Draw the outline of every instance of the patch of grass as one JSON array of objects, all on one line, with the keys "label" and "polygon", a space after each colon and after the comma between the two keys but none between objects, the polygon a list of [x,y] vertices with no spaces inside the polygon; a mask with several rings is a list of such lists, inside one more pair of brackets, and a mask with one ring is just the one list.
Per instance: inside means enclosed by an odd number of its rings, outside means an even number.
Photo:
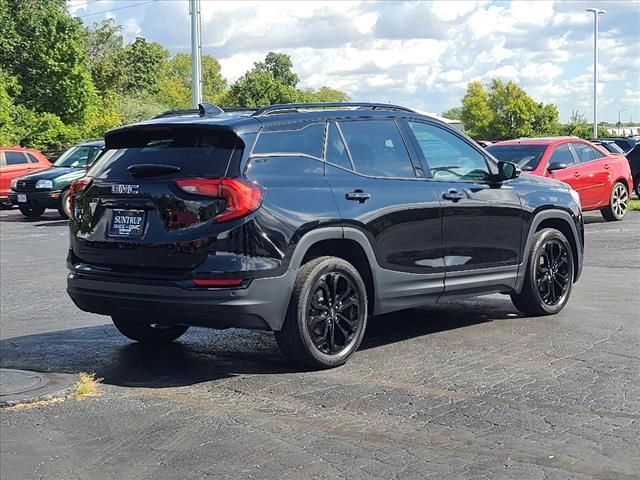
[{"label": "patch of grass", "polygon": [[629,211],[640,211],[640,200],[630,199],[629,202]]},{"label": "patch of grass", "polygon": [[98,386],[102,379],[96,378],[95,374],[91,374],[84,372],[80,372],[78,381],[75,384],[71,395],[73,398],[78,400],[90,397],[96,396],[98,393]]}]

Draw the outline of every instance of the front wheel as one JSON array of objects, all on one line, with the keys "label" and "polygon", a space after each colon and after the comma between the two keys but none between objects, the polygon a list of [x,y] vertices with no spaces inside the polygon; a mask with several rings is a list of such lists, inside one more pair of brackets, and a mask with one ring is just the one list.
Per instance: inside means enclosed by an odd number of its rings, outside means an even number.
[{"label": "front wheel", "polygon": [[365,331],[367,320],[367,293],[363,280],[358,272],[351,264],[340,258],[327,256],[317,258],[303,265],[298,272],[288,311],[281,330],[274,333],[282,352],[295,363],[312,368],[330,368],[344,364],[359,347]]},{"label": "front wheel", "polygon": [[37,218],[42,216],[45,211],[45,207],[31,207],[23,205],[22,204],[19,208],[20,212],[27,218]]},{"label": "front wheel", "polygon": [[628,207],[629,193],[626,186],[621,182],[616,182],[611,192],[610,197],[609,205],[600,211],[604,219],[608,221],[619,221],[623,219],[626,214]]},{"label": "front wheel", "polygon": [[551,228],[547,228],[535,233],[529,254],[523,287],[520,293],[511,295],[511,300],[518,310],[529,315],[538,316],[555,314],[561,311],[567,303],[571,293],[573,284],[574,264],[572,249],[570,244],[564,235],[559,231]]},{"label": "front wheel", "polygon": [[70,202],[70,190],[66,188],[62,193],[58,210],[59,215],[63,218],[70,218],[70,211],[71,207]]},{"label": "front wheel", "polygon": [[112,317],[112,320],[117,329],[125,336],[132,340],[145,343],[167,343],[177,339],[187,331],[188,326],[177,325],[165,326],[147,323],[129,319],[124,317]]}]

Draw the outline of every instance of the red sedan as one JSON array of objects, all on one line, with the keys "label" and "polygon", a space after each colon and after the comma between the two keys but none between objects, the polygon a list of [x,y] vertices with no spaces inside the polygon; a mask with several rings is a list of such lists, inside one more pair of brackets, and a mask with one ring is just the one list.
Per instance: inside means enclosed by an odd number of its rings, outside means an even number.
[{"label": "red sedan", "polygon": [[552,137],[546,138],[519,139],[500,142],[489,146],[485,149],[499,160],[508,161],[518,164],[525,173],[553,178],[565,182],[579,193],[583,211],[600,210],[604,218],[609,221],[623,220],[628,208],[629,194],[633,185],[629,163],[623,155],[610,153],[600,146],[594,145],[587,141],[574,137]]},{"label": "red sedan", "polygon": [[11,205],[8,201],[8,194],[11,189],[11,182],[16,178],[23,175],[51,167],[51,163],[46,158],[40,151],[18,147],[2,147],[0,150],[0,203]]}]

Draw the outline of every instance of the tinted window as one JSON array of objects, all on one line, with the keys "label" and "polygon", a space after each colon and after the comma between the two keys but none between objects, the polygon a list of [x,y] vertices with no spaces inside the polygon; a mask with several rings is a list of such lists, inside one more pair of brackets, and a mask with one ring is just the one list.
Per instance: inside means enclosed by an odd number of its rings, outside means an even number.
[{"label": "tinted window", "polygon": [[582,143],[574,142],[573,141],[572,145],[577,155],[578,159],[580,163],[585,163],[593,160],[602,157],[602,154],[590,146]]},{"label": "tinted window", "polygon": [[549,164],[554,163],[563,163],[567,165],[574,165],[575,161],[568,144],[564,144],[556,147],[554,151],[549,160]]},{"label": "tinted window", "polygon": [[106,135],[106,151],[95,161],[90,171],[91,176],[101,178],[131,178],[126,168],[134,164],[155,164],[174,165],[180,167],[180,176],[198,175],[215,177],[224,176],[235,146],[241,142],[233,132],[209,127],[166,127],[140,127]]},{"label": "tinted window", "polygon": [[12,165],[27,164],[28,160],[25,154],[21,152],[9,151],[5,151],[4,153],[6,165]]},{"label": "tinted window", "polygon": [[465,181],[485,181],[490,174],[484,156],[457,136],[438,127],[418,122],[408,122],[414,134],[422,151],[434,179],[440,180]]},{"label": "tinted window", "polygon": [[58,167],[84,167],[92,163],[92,162],[100,151],[100,147],[92,146],[81,146],[77,147],[73,147],[62,154],[63,155],[53,164]]},{"label": "tinted window", "polygon": [[39,163],[37,158],[33,155],[29,153],[26,153],[27,156],[30,163]]},{"label": "tinted window", "polygon": [[340,122],[340,127],[345,138],[356,171],[366,175],[385,177],[415,177],[413,166],[397,126],[393,120],[373,120],[369,121],[354,121]]},{"label": "tinted window", "polygon": [[530,171],[535,170],[539,163],[541,158],[547,147],[546,145],[491,145],[486,148],[486,150],[499,160],[506,161],[518,164],[523,171]]},{"label": "tinted window", "polygon": [[326,151],[326,161],[344,168],[351,169],[352,167],[350,159],[341,135],[335,123],[331,123],[329,126]]},{"label": "tinted window", "polygon": [[305,154],[318,158],[322,158],[322,150],[324,138],[324,123],[313,123],[313,124],[277,126],[278,127],[268,127],[262,130],[254,147],[253,154],[267,154],[284,153]]}]

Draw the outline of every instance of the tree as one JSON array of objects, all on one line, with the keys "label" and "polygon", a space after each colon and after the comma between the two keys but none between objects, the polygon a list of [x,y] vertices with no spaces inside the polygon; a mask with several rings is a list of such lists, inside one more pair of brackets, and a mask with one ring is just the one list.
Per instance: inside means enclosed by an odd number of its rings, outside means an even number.
[{"label": "tree", "polygon": [[462,113],[463,107],[454,107],[442,113],[441,116],[452,120],[462,120]]},{"label": "tree", "polygon": [[299,92],[299,101],[304,102],[325,102],[329,103],[334,102],[344,102],[349,100],[349,96],[344,92],[323,85],[319,90],[315,91],[311,89],[301,90]]},{"label": "tree", "polygon": [[466,94],[462,101],[462,105],[461,119],[465,127],[465,131],[472,137],[476,139],[493,139],[493,132],[491,126],[493,119],[493,112],[489,105],[489,98],[487,93],[480,82],[476,81],[469,83]]},{"label": "tree", "polygon": [[100,23],[94,23],[92,27],[86,27],[83,39],[92,79],[97,89],[101,94],[110,91],[121,91],[125,77],[125,72],[122,60],[124,49],[123,38],[121,33],[122,27],[115,24],[114,19],[107,19]]},{"label": "tree", "polygon": [[[9,18],[13,20],[13,26],[10,30],[11,44],[2,46],[1,67],[16,76],[21,87],[21,91],[14,101],[36,111],[53,113],[65,122],[77,122],[82,120],[87,105],[95,99],[95,90],[86,63],[86,57],[82,40],[82,28],[79,20],[74,20],[67,14],[65,0],[43,0],[35,1],[5,0],[0,4],[2,23],[7,23],[5,18],[8,12]],[[11,51],[11,57],[5,56]]]},{"label": "tree", "polygon": [[287,103],[296,102],[299,97],[299,93],[296,89],[283,84],[275,80],[273,76],[270,72],[260,72],[253,70],[248,72],[231,86],[228,97],[226,100],[231,106],[236,106],[254,108],[277,103]]},{"label": "tree", "polygon": [[561,127],[559,123],[559,116],[557,107],[553,104],[547,104],[539,103],[536,114],[534,117],[532,124],[532,128],[536,135],[553,136],[559,134]]},{"label": "tree", "polygon": [[271,73],[275,81],[283,85],[291,88],[295,88],[299,81],[298,75],[293,72],[293,65],[289,55],[282,53],[269,52],[265,58],[265,62],[258,62],[254,64],[254,71],[260,73]]},{"label": "tree", "polygon": [[162,65],[169,57],[169,52],[156,42],[148,42],[142,37],[137,37],[133,43],[126,46],[121,57],[123,65],[125,78],[123,89],[124,92],[135,92],[137,93],[151,91],[155,90],[157,77],[158,73],[161,69]]}]

